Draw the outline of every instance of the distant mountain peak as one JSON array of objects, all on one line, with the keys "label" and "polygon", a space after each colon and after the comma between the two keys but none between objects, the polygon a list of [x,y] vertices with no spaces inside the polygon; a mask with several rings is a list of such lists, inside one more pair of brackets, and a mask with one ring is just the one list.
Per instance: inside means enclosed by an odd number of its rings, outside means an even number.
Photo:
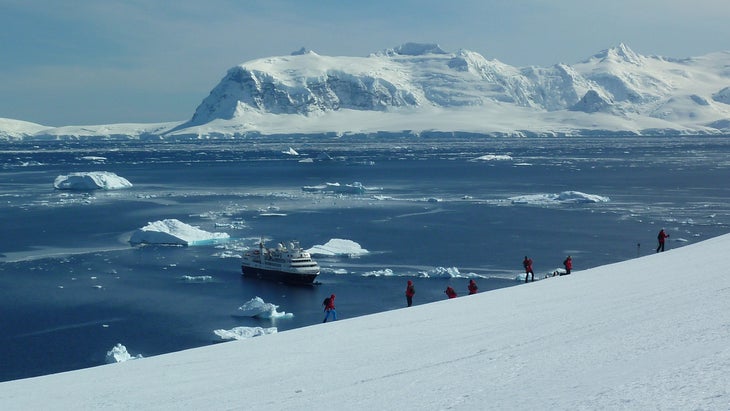
[{"label": "distant mountain peak", "polygon": [[622,42],[617,46],[604,50],[593,56],[593,58],[601,61],[602,62],[625,62],[636,65],[642,65],[645,58],[641,55],[636,53],[628,46]]},{"label": "distant mountain peak", "polygon": [[290,55],[295,56],[299,55],[312,54],[316,54],[315,52],[304,47],[301,47],[301,48],[297,50],[290,53]]},{"label": "distant mountain peak", "polygon": [[382,54],[393,56],[391,55],[414,56],[419,56],[431,54],[449,54],[445,51],[436,43],[426,43],[408,42],[396,47],[384,50]]}]

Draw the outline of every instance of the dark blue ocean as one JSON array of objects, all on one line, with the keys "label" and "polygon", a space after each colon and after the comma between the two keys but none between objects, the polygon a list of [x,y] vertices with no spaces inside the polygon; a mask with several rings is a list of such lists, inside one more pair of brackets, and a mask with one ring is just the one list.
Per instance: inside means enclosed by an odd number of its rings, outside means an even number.
[{"label": "dark blue ocean", "polygon": [[[0,143],[0,290],[0,381],[102,365],[107,352],[119,342],[133,355],[151,356],[221,342],[212,330],[239,327],[276,327],[281,331],[322,322],[322,298],[335,292],[340,320],[405,307],[404,289],[408,278],[416,283],[415,305],[443,299],[448,284],[464,295],[469,277],[475,277],[481,292],[518,285],[523,256],[532,256],[538,279],[560,267],[565,256],[573,255],[575,276],[585,269],[655,252],[657,231],[664,227],[670,235],[669,250],[729,232],[730,223],[730,138],[726,137],[670,137],[429,139],[425,138],[256,139],[193,142],[84,142]],[[240,254],[263,236],[272,243],[297,239],[306,249],[337,238],[355,241],[370,252],[364,256],[317,258],[324,270],[315,286],[301,287],[240,278]],[[174,218],[207,231],[228,233],[233,239],[226,244],[183,247],[148,246],[135,249],[126,242],[133,231],[152,221]],[[122,190],[74,192],[53,189],[56,176],[85,171],[110,171],[130,181],[134,187]],[[235,317],[237,308],[257,296],[294,316],[272,320]],[[368,189],[364,194],[311,193],[301,188],[329,183],[350,184],[359,182]],[[568,190],[610,199],[603,202],[539,201]],[[534,196],[527,201],[511,201],[518,196]],[[291,146],[299,155],[285,154]]]}]

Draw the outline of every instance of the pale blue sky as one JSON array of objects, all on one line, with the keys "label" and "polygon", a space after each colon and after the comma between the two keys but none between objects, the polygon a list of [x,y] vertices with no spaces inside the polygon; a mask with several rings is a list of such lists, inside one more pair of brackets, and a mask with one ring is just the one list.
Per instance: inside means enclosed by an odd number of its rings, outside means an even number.
[{"label": "pale blue sky", "polygon": [[683,58],[730,49],[730,3],[726,0],[623,0],[601,1],[571,0],[403,0],[355,2],[328,0],[187,0],[165,1],[143,0],[77,0],[70,2],[51,0],[0,0],[0,116],[55,126],[142,122],[182,121],[190,118],[196,107],[232,66],[257,58],[287,54],[303,46],[324,55],[362,56],[407,42],[439,43],[447,52],[465,48],[514,66],[547,66],[557,63],[575,63],[623,42],[640,54]]}]

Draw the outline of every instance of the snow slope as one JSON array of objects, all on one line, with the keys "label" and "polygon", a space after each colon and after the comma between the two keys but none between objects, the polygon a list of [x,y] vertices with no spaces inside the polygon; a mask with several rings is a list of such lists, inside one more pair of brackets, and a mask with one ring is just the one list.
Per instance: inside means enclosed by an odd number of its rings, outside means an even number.
[{"label": "snow slope", "polygon": [[407,43],[402,46],[377,52],[365,57],[323,56],[311,51],[301,50],[291,55],[261,58],[232,67],[195,110],[189,121],[176,123],[49,127],[0,118],[0,138],[46,140],[73,138],[134,139],[198,139],[277,135],[342,135],[401,134],[558,135],[612,135],[715,134],[730,133],[730,50],[684,59],[640,55],[624,44],[604,50],[576,65],[556,64],[550,67],[514,67],[468,50],[447,52],[434,44]]},{"label": "snow slope", "polygon": [[[532,283],[433,303],[180,352],[43,377],[0,383],[0,402],[4,410],[51,409],[259,409],[276,410],[339,409],[369,410],[380,409],[501,409],[530,410],[553,409],[727,409],[730,399],[727,375],[730,370],[730,277],[720,271],[730,263],[730,234],[665,252]],[[347,318],[347,301],[338,302],[339,316]]]}]

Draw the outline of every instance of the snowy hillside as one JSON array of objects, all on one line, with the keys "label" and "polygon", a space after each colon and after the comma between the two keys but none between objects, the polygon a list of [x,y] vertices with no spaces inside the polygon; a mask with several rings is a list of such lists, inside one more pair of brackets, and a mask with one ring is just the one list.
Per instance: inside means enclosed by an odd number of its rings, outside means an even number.
[{"label": "snowy hillside", "polygon": [[[52,409],[242,409],[297,410],[324,408],[364,410],[387,409],[494,409],[527,410],[556,409],[727,409],[730,399],[727,382],[730,363],[729,326],[730,277],[716,271],[730,263],[730,234],[661,253],[536,282],[423,305],[407,308],[169,354],[43,377],[0,383],[0,402],[5,410]],[[346,317],[347,301],[339,301],[340,317]]]},{"label": "snowy hillside", "polygon": [[38,124],[24,121],[2,118],[0,118],[0,139],[14,139],[31,136],[38,134],[41,134],[45,131],[50,129],[50,127],[43,126]]},{"label": "snowy hillside", "polygon": [[409,133],[413,134],[456,133],[498,135],[663,134],[720,134],[730,131],[730,52],[718,52],[695,58],[675,59],[637,54],[624,44],[603,51],[575,65],[559,64],[549,67],[514,67],[467,50],[448,52],[433,44],[408,44],[364,57],[331,57],[304,50],[285,56],[263,58],[232,67],[197,108],[189,122],[146,127],[121,125],[34,130],[18,137],[98,136],[109,138],[124,136],[127,129],[132,138],[210,138],[252,135]]}]

